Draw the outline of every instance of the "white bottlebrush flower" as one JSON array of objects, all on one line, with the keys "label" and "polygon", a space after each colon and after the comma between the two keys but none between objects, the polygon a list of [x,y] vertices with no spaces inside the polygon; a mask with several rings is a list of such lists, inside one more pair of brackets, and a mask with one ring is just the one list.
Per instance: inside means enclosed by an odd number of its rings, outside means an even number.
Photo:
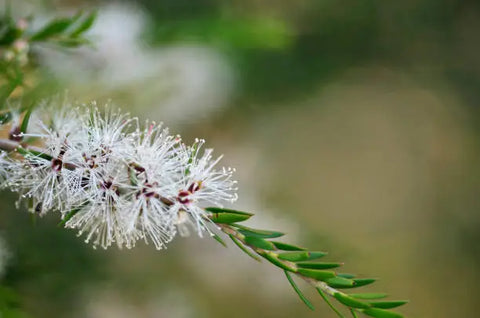
[{"label": "white bottlebrush flower", "polygon": [[103,151],[107,152],[115,150],[113,148],[123,147],[128,144],[124,141],[132,137],[127,133],[128,128],[132,126],[132,124],[137,122],[137,118],[130,118],[128,113],[122,114],[119,110],[115,110],[112,106],[107,104],[102,112],[98,109],[95,102],[90,105],[83,105],[84,112],[80,117],[82,124],[82,128],[88,137],[87,141],[88,145],[83,145],[93,151]]},{"label": "white bottlebrush flower", "polygon": [[42,149],[33,149],[28,146],[17,146],[18,153],[0,152],[0,174],[11,189],[18,192],[33,205],[33,210],[42,215],[49,211],[55,210],[60,212],[65,226],[76,230],[95,246],[106,248],[113,245],[130,248],[139,240],[153,243],[157,249],[161,249],[176,236],[177,230],[183,235],[187,234],[189,224],[195,228],[200,236],[210,226],[207,212],[203,209],[203,205],[221,205],[236,200],[236,181],[232,180],[233,169],[215,168],[221,157],[213,160],[211,148],[201,152],[204,141],[199,139],[191,146],[183,145],[179,136],[173,136],[161,125],[147,122],[144,129],[139,128],[138,120],[114,110],[108,105],[103,113],[93,104],[89,106],[81,105],[74,106],[64,101],[58,103],[58,99],[51,102],[65,106],[52,113],[50,104],[41,106],[40,111],[32,114],[29,130],[13,137],[11,143],[19,136],[24,144],[33,139]]},{"label": "white bottlebrush flower", "polygon": [[127,204],[124,185],[128,184],[129,177],[127,169],[128,165],[125,157],[131,146],[131,136],[127,134],[126,130],[135,119],[131,119],[126,115],[107,107],[105,115],[101,113],[95,106],[81,114],[83,140],[79,139],[75,149],[66,158],[76,159],[75,169],[81,176],[69,185],[70,194],[78,204],[70,209],[62,211],[64,218],[74,211],[74,215],[65,223],[67,227],[77,229],[80,234],[86,233],[86,242],[92,241],[94,245],[106,248],[115,242],[119,247],[132,247],[139,234],[135,231],[127,232],[128,221],[125,214],[125,208]]},{"label": "white bottlebrush flower", "polygon": [[[195,224],[198,233],[201,237],[203,229],[208,231],[206,213],[202,206],[207,204],[211,204],[222,207],[225,202],[234,202],[237,198],[236,189],[236,181],[232,180],[234,169],[223,167],[219,169],[214,168],[223,156],[213,159],[212,155],[213,149],[206,149],[202,154],[201,149],[205,141],[203,140],[196,140],[192,146],[183,146],[180,154],[187,162],[181,173],[180,180],[181,186],[176,194],[175,204],[171,207],[178,212],[177,224],[183,233],[188,234],[188,231],[184,225],[191,222]],[[190,218],[185,217],[188,214]]]},{"label": "white bottlebrush flower", "polygon": [[90,106],[83,105],[78,114],[80,126],[75,134],[72,150],[66,153],[64,161],[73,163],[80,178],[75,178],[70,180],[68,190],[70,196],[83,204],[83,202],[97,197],[102,184],[111,177],[106,178],[105,174],[116,170],[121,171],[124,167],[124,157],[131,145],[131,138],[125,133],[125,129],[136,119],[131,119],[126,115],[114,110],[109,106],[106,107],[106,113],[102,114],[94,103]]},{"label": "white bottlebrush flower", "polygon": [[38,213],[42,215],[51,210],[62,210],[66,208],[70,202],[66,192],[66,188],[63,182],[65,175],[75,174],[75,171],[64,169],[61,152],[56,154],[52,159],[42,157],[41,155],[25,154],[25,160],[22,162],[13,161],[9,167],[8,184],[12,190],[20,192],[23,198],[31,199],[33,212]]},{"label": "white bottlebrush flower", "polygon": [[126,221],[123,208],[126,204],[125,199],[121,192],[121,185],[125,183],[128,177],[125,171],[122,171],[122,164],[113,160],[109,160],[108,162],[91,170],[96,170],[89,175],[102,175],[102,177],[97,179],[97,183],[90,182],[84,188],[85,200],[74,207],[69,211],[64,211],[64,215],[69,218],[64,225],[69,228],[77,229],[79,235],[85,234],[87,243],[92,242],[95,247],[100,246],[107,249],[114,241],[120,249],[122,246],[131,247],[135,239],[126,236]]},{"label": "white bottlebrush flower", "polygon": [[124,187],[130,190],[130,202],[126,209],[128,214],[129,224],[128,231],[139,231],[146,242],[152,241],[157,249],[164,248],[165,244],[172,240],[176,232],[174,223],[175,217],[170,208],[171,202],[168,196],[177,188],[178,176],[185,164],[176,153],[176,149],[180,141],[180,137],[169,135],[168,129],[162,129],[161,125],[147,122],[146,127],[142,132],[139,128],[135,134],[134,145],[127,156],[130,184]]},{"label": "white bottlebrush flower", "polygon": [[[78,130],[79,122],[73,114],[73,110],[68,111],[64,108],[59,108],[54,114],[49,125],[38,118],[34,112],[31,117],[32,124],[29,126],[35,128],[35,132],[28,131],[14,135],[10,134],[11,140],[27,140],[33,137],[43,144],[43,152],[34,152],[23,150],[24,160],[20,161],[11,158],[7,159],[8,178],[7,182],[11,189],[20,192],[23,197],[31,199],[33,211],[42,215],[51,210],[57,210],[61,211],[68,208],[72,204],[71,197],[67,195],[69,185],[72,181],[80,178],[78,170],[65,168],[65,156],[73,151],[72,140],[78,138],[78,134],[71,133]],[[75,161],[70,158],[68,165],[74,165]],[[18,123],[14,121],[12,127],[17,127]]]}]

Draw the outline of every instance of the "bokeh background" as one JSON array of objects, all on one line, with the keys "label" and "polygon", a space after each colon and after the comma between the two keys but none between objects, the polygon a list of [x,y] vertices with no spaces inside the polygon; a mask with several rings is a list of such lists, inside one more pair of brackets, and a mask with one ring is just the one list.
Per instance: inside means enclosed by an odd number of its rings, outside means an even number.
[{"label": "bokeh background", "polygon": [[[36,94],[43,95],[68,89],[70,96],[84,101],[113,99],[114,103],[142,118],[165,122],[174,133],[180,133],[188,142],[199,136],[224,157],[223,164],[236,167],[241,196],[233,208],[257,212],[250,224],[288,232],[287,241],[330,252],[329,260],[345,261],[345,271],[382,278],[371,289],[412,301],[400,311],[411,317],[477,317],[480,286],[480,5],[478,1],[432,0],[385,1],[379,0],[281,0],[194,0],[87,1],[77,0],[14,1],[10,1],[15,16],[33,15],[38,26],[57,14],[72,14],[81,9],[98,11],[98,20],[89,34],[95,47],[60,51],[47,46],[32,48],[38,70],[30,79],[39,85]],[[211,317],[335,317],[314,291],[303,285],[307,296],[312,299],[318,310],[311,312],[301,303],[280,271],[252,260],[231,244],[227,250],[211,239],[178,238],[164,251],[157,252],[152,246],[140,246],[132,250],[94,250],[73,232],[57,227],[56,216],[33,220],[25,211],[15,209],[16,196],[6,191],[1,193],[0,244],[0,294],[17,293],[22,310],[30,317],[166,317],[170,318]]]}]

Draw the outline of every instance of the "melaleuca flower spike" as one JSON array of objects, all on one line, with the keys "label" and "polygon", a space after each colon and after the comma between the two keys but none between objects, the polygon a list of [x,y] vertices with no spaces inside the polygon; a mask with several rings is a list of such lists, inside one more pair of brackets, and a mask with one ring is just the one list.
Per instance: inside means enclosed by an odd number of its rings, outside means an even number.
[{"label": "melaleuca flower spike", "polygon": [[[30,204],[32,211],[42,215],[50,211],[59,211],[63,226],[74,229],[95,247],[107,248],[113,245],[130,248],[140,240],[162,249],[179,233],[186,236],[191,226],[201,236],[204,231],[225,245],[218,233],[223,232],[244,252],[257,260],[263,259],[284,271],[287,279],[301,299],[310,309],[314,308],[296,284],[294,277],[300,278],[313,286],[339,317],[345,317],[329,299],[336,300],[356,318],[358,313],[374,317],[398,318],[403,316],[389,309],[403,305],[407,301],[378,301],[384,294],[350,294],[339,290],[359,287],[373,283],[374,279],[358,278],[350,274],[342,274],[332,270],[343,265],[337,262],[317,262],[327,253],[307,249],[275,240],[285,234],[275,231],[254,229],[240,224],[254,214],[223,208],[224,204],[233,203],[237,198],[237,185],[233,179],[234,169],[217,167],[222,157],[213,157],[213,149],[203,149],[204,140],[197,140],[190,146],[182,143],[180,137],[171,135],[167,129],[150,121],[141,128],[137,119],[113,110],[111,106],[101,110],[94,105],[72,105],[64,101],[59,109],[50,116],[29,110],[21,117],[16,118],[9,141],[0,139],[0,175],[4,181],[1,185],[17,192]],[[29,120],[33,123],[28,130]]]}]

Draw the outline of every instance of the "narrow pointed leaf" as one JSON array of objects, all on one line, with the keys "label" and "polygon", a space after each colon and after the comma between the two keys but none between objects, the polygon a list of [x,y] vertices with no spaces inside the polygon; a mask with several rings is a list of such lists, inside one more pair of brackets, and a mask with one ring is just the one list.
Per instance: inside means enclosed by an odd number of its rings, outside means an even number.
[{"label": "narrow pointed leaf", "polygon": [[380,308],[385,309],[389,309],[398,307],[408,303],[408,301],[402,300],[400,301],[388,301],[370,302],[370,303],[372,307]]},{"label": "narrow pointed leaf", "polygon": [[67,213],[63,219],[59,222],[58,226],[64,226],[74,215],[80,211],[80,209],[74,209]]},{"label": "narrow pointed leaf", "polygon": [[224,241],[219,235],[215,234],[213,234],[212,237],[218,242],[225,247],[227,247],[226,243]]},{"label": "narrow pointed leaf", "polygon": [[245,221],[251,217],[251,215],[241,213],[231,212],[223,212],[221,213],[213,213],[210,215],[210,219],[214,222],[216,223],[229,224],[237,222]]},{"label": "narrow pointed leaf", "polygon": [[244,221],[250,218],[250,216],[243,215],[230,213],[223,213],[219,214],[215,213],[216,214],[212,214],[210,218],[213,222],[217,223],[230,224],[232,223]]},{"label": "narrow pointed leaf", "polygon": [[359,299],[367,299],[365,300],[372,299],[379,299],[387,297],[388,295],[384,293],[355,293],[353,294],[348,294],[352,297]]},{"label": "narrow pointed leaf", "polygon": [[272,256],[272,253],[265,252],[261,254],[261,255],[273,264],[278,267],[288,271],[295,272],[296,272],[296,268],[291,266],[291,264],[289,264],[278,259],[276,255],[274,253]]},{"label": "narrow pointed leaf", "polygon": [[249,245],[262,249],[267,250],[275,250],[275,246],[270,242],[262,238],[251,236],[246,236],[245,239],[244,238],[246,244]]},{"label": "narrow pointed leaf", "polygon": [[90,29],[93,24],[95,21],[97,16],[96,12],[94,12],[90,14],[85,18],[81,22],[70,34],[71,36],[75,37],[80,35]]},{"label": "narrow pointed leaf", "polygon": [[53,36],[60,34],[66,30],[71,24],[73,22],[72,19],[68,18],[61,18],[52,21],[45,26],[37,32],[31,36],[30,40],[33,41],[41,41]]},{"label": "narrow pointed leaf", "polygon": [[258,256],[254,254],[249,250],[236,238],[233,235],[229,235],[229,236],[236,245],[245,253],[251,257],[255,260],[260,262],[261,260]]},{"label": "narrow pointed leaf", "polygon": [[350,279],[352,279],[356,276],[354,274],[344,273],[337,273],[337,276]]},{"label": "narrow pointed leaf", "polygon": [[29,107],[25,113],[25,114],[22,121],[20,128],[20,130],[22,133],[26,133],[28,126],[31,115],[34,107]]},{"label": "narrow pointed leaf", "polygon": [[306,251],[301,251],[297,252],[292,252],[282,253],[278,255],[278,258],[284,260],[296,262],[297,261],[307,260],[309,257],[309,253]]},{"label": "narrow pointed leaf", "polygon": [[304,276],[313,278],[317,280],[323,281],[330,278],[334,278],[335,276],[335,272],[331,271],[308,269],[298,268],[298,273]]},{"label": "narrow pointed leaf", "polygon": [[333,296],[340,302],[345,305],[349,307],[365,309],[366,308],[370,308],[370,306],[368,303],[360,301],[343,293],[335,293]]},{"label": "narrow pointed leaf", "polygon": [[330,300],[321,289],[317,287],[316,289],[320,295],[327,304],[340,318],[344,318],[344,316],[333,304]]},{"label": "narrow pointed leaf", "polygon": [[310,254],[309,255],[308,260],[314,260],[322,257],[328,254],[327,252],[317,251],[312,251],[308,253]]},{"label": "narrow pointed leaf", "polygon": [[277,231],[259,230],[246,227],[238,224],[234,224],[235,227],[237,227],[239,232],[246,236],[261,238],[276,238],[284,235],[284,233],[278,232]]},{"label": "narrow pointed leaf", "polygon": [[317,269],[329,269],[338,267],[343,265],[340,263],[335,263],[315,262],[299,262],[297,263],[296,263],[298,267],[302,268]]},{"label": "narrow pointed leaf", "polygon": [[285,260],[296,262],[302,261],[313,260],[324,256],[328,254],[325,252],[314,252],[302,251],[298,251],[296,252],[288,252],[279,254],[279,258]]},{"label": "narrow pointed leaf", "polygon": [[24,157],[28,155],[42,158],[46,160],[51,160],[54,158],[49,155],[45,153],[40,152],[29,149],[26,149],[20,146],[16,148],[17,152],[24,156]]},{"label": "narrow pointed leaf", "polygon": [[355,286],[358,287],[365,286],[373,283],[377,280],[376,279],[370,278],[365,278],[361,279],[353,279],[355,283]]},{"label": "narrow pointed leaf", "polygon": [[400,318],[404,317],[400,314],[395,312],[388,311],[383,309],[375,308],[370,308],[362,310],[363,313],[369,316],[376,318]]},{"label": "narrow pointed leaf", "polygon": [[349,287],[336,287],[339,288],[355,288],[365,286],[373,283],[377,280],[376,279],[366,278],[364,279],[353,279],[354,283],[354,285]]},{"label": "narrow pointed leaf", "polygon": [[271,241],[275,246],[278,250],[289,251],[305,251],[306,249],[302,247],[297,246],[281,242],[273,241]]},{"label": "narrow pointed leaf", "polygon": [[216,207],[206,207],[205,210],[212,213],[231,213],[248,216],[253,216],[254,214],[246,212],[235,210],[222,208]]},{"label": "narrow pointed leaf", "polygon": [[327,279],[327,280],[324,281],[331,287],[336,288],[351,288],[355,286],[355,282],[351,279],[341,277],[337,276],[337,277]]},{"label": "narrow pointed leaf", "polygon": [[303,294],[296,284],[288,271],[284,271],[286,275],[289,282],[299,297],[305,304],[308,307],[312,310],[314,310],[314,306],[311,303]]}]

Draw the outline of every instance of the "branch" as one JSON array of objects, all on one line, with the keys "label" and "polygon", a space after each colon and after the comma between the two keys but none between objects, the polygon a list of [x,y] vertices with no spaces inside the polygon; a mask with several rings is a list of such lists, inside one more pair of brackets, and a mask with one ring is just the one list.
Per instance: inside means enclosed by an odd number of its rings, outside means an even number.
[{"label": "branch", "polygon": [[254,214],[221,208],[206,208],[209,220],[215,223],[222,232],[226,234],[245,252],[255,258],[262,257],[275,266],[285,271],[288,280],[301,299],[309,308],[314,309],[297,286],[291,276],[293,274],[302,279],[317,289],[319,293],[336,314],[340,317],[345,317],[330,301],[328,297],[332,298],[345,307],[355,318],[359,312],[368,316],[378,318],[402,318],[401,314],[388,310],[403,305],[408,301],[377,301],[387,296],[386,294],[374,293],[366,293],[348,294],[339,290],[356,288],[371,284],[375,279],[364,278],[357,279],[354,275],[338,273],[330,269],[339,267],[344,264],[333,262],[318,262],[317,259],[324,257],[328,253],[315,251],[309,251],[302,247],[270,240],[283,236],[283,232],[260,230],[246,227],[238,223],[248,219]]}]

